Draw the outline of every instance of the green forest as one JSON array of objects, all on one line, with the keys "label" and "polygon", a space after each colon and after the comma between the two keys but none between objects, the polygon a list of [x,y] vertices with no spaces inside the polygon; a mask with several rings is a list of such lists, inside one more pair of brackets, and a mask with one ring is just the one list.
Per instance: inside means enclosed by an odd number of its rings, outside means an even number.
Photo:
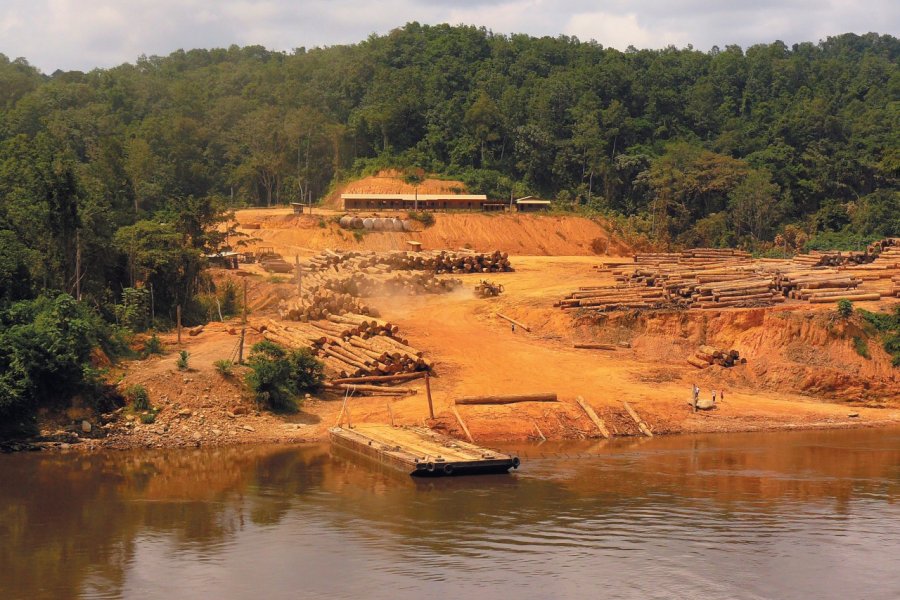
[{"label": "green forest", "polygon": [[274,52],[258,46],[175,52],[166,57],[150,56],[111,69],[42,73],[23,59],[0,56],[0,420],[17,419],[48,398],[70,396],[97,383],[88,357],[98,345],[114,355],[124,332],[172,324],[176,304],[184,306],[186,322],[204,321],[213,287],[203,274],[202,254],[219,249],[225,236],[216,230],[230,207],[320,199],[339,182],[386,167],[415,169],[464,180],[473,192],[500,198],[530,194],[557,200],[558,208],[607,216],[660,245],[740,246],[762,251],[861,245],[870,239],[900,234],[900,77],[896,68],[900,44],[892,35],[847,34],[788,47],[782,41],[745,48],[617,50],[563,36],[496,35],[482,27],[411,24],[353,45]]}]

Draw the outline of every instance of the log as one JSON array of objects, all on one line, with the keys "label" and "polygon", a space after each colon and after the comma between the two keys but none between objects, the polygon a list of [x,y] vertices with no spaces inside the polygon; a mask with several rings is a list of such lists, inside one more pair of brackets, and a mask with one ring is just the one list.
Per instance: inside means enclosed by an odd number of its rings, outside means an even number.
[{"label": "log", "polygon": [[339,378],[331,380],[331,384],[366,384],[404,382],[424,377],[427,373],[423,372],[415,372],[413,373],[399,373],[390,375],[376,376],[347,377],[343,378]]},{"label": "log", "polygon": [[460,414],[456,408],[455,405],[451,405],[451,410],[454,415],[462,428],[466,436],[471,443],[476,443],[473,437],[465,423]]},{"label": "log", "polygon": [[605,439],[610,439],[610,435],[608,430],[603,422],[596,414],[592,407],[585,402],[581,396],[576,397],[576,402],[584,411],[600,432]]},{"label": "log", "polygon": [[188,330],[188,332],[189,336],[193,337],[198,335],[203,332],[205,326],[201,325],[196,327],[195,327]]},{"label": "log", "polygon": [[494,313],[499,317],[513,324],[514,325],[518,326],[528,332],[532,331],[528,326],[513,319],[500,313]]},{"label": "log", "polygon": [[637,424],[641,432],[645,434],[648,437],[654,437],[651,431],[644,421],[642,420],[636,412],[630,405],[628,402],[623,400],[623,405],[628,413]]},{"label": "log", "polygon": [[499,395],[483,396],[469,396],[457,398],[454,404],[463,405],[481,405],[504,404],[527,402],[558,402],[557,393],[539,393],[537,394]]},{"label": "log", "polygon": [[687,359],[687,362],[693,366],[702,369],[710,366],[710,363],[702,359],[698,358],[694,356],[692,356]]},{"label": "log", "polygon": [[809,299],[809,303],[833,303],[839,301],[837,300],[845,299],[849,301],[875,301],[880,300],[881,297],[879,293],[874,293],[862,294],[856,293],[858,294],[849,294],[838,297],[824,297],[820,298],[812,297]]},{"label": "log", "polygon": [[328,388],[337,389],[345,391],[373,393],[384,395],[417,395],[417,390],[410,388],[387,388],[373,385],[353,384],[324,384]]},{"label": "log", "polygon": [[579,349],[588,349],[607,350],[614,351],[618,349],[615,346],[607,344],[593,343],[585,343],[583,344],[574,344],[574,348]]}]

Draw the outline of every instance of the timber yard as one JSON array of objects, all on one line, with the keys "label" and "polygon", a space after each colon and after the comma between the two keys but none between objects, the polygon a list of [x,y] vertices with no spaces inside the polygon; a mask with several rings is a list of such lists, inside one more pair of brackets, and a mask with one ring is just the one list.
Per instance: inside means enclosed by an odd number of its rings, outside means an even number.
[{"label": "timber yard", "polygon": [[[900,294],[900,240],[886,239],[861,251],[800,254],[787,258],[756,258],[740,250],[699,248],[673,252],[637,251],[599,220],[572,215],[436,211],[428,224],[407,218],[402,210],[365,211],[293,208],[238,210],[229,226],[234,252],[212,258],[216,284],[228,283],[245,295],[246,315],[162,336],[169,354],[124,364],[119,385],[142,384],[158,401],[159,411],[153,424],[119,414],[100,415],[96,435],[75,435],[61,429],[48,445],[65,446],[79,438],[88,447],[170,447],[323,440],[358,424],[390,425],[398,431],[425,430],[468,444],[652,436],[663,434],[866,427],[900,422],[900,383],[889,354],[872,339],[866,358],[854,349],[864,331],[861,322],[835,318],[835,305],[841,298],[875,313],[893,310]],[[320,393],[307,396],[296,415],[264,412],[245,394],[238,377],[220,377],[213,365],[224,358],[239,364],[251,345],[265,339],[289,348],[308,348],[325,366],[326,381]],[[176,370],[177,349],[192,355],[190,372]],[[76,406],[66,418],[82,419]]]}]

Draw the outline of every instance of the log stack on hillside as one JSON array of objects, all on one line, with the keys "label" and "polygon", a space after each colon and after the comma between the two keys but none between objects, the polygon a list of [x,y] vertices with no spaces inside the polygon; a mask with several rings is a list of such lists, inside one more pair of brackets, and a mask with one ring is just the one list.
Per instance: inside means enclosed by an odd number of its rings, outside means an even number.
[{"label": "log stack on hillside", "polygon": [[738,351],[734,349],[728,350],[722,350],[707,345],[703,345],[698,348],[694,355],[693,355],[686,360],[691,365],[702,369],[715,364],[727,368],[733,367],[737,364],[746,364],[746,358],[741,358]]},{"label": "log stack on hillside", "polygon": [[435,274],[448,273],[478,273],[507,272],[513,270],[507,253],[498,250],[490,253],[482,253],[466,250],[455,251],[409,252],[348,252],[327,250],[303,262],[303,270],[312,271],[331,269],[370,273],[375,272],[388,272],[402,270],[416,270],[429,271]]},{"label": "log stack on hillside", "polygon": [[[792,299],[818,303],[834,302],[843,298],[853,301],[879,300],[882,295],[896,295],[900,293],[895,278],[900,282],[900,243],[893,237],[873,245],[866,253],[817,253],[796,256],[792,259],[753,259],[747,252],[729,249],[694,249],[676,253],[650,253],[634,255],[632,264],[615,263],[611,266],[616,285],[582,287],[570,293],[555,305],[564,309],[582,308],[599,311],[658,309],[702,309],[762,307]],[[840,266],[828,267],[823,263],[836,263]]]}]

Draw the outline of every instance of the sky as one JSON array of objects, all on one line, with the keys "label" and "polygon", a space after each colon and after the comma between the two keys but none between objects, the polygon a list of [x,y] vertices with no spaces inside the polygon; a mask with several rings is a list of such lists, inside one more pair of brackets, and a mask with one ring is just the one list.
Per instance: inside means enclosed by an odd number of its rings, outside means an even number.
[{"label": "sky", "polygon": [[86,71],[135,61],[141,55],[166,55],[178,49],[262,45],[273,50],[291,51],[295,48],[357,43],[374,33],[383,34],[412,20],[425,24],[451,23],[481,25],[497,33],[525,33],[537,36],[566,34],[623,50],[630,45],[640,48],[683,47],[690,45],[702,51],[735,43],[745,48],[756,43],[818,41],[832,35],[849,32],[900,35],[900,0],[354,0],[0,0],[0,52],[11,59],[23,57],[49,75],[57,69]]}]

